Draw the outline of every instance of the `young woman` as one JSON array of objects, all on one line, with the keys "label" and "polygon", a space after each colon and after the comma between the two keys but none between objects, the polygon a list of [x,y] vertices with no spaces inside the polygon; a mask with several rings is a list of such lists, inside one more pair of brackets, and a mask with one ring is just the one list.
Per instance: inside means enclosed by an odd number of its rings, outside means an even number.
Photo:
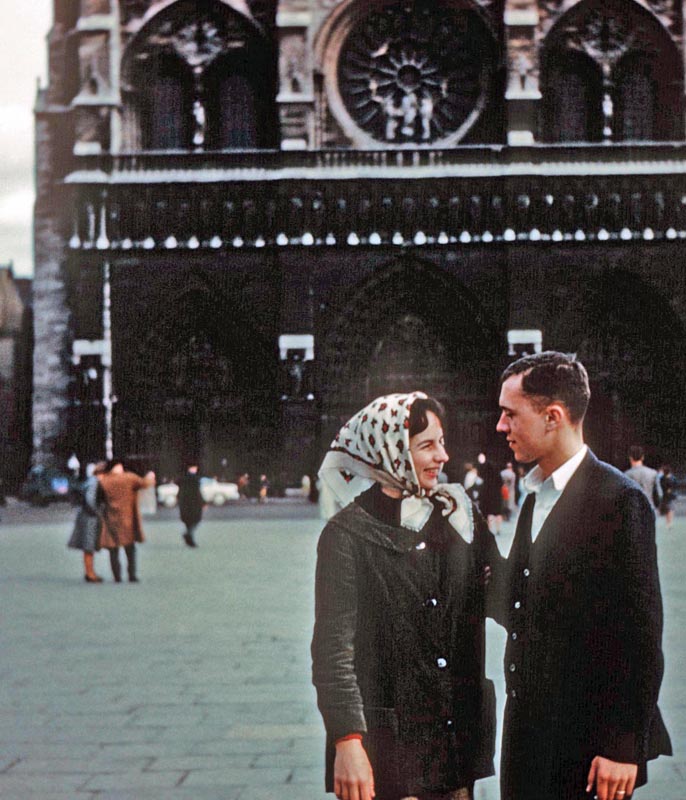
[{"label": "young woman", "polygon": [[83,550],[84,572],[84,578],[87,583],[102,583],[102,578],[94,571],[94,552],[100,549],[100,537],[102,526],[102,519],[100,505],[102,499],[99,481],[99,477],[105,470],[105,462],[100,462],[96,464],[89,464],[87,468],[87,476],[80,488],[79,495],[80,505],[76,518],[73,531],[68,543],[69,548]]},{"label": "young woman", "polygon": [[419,392],[380,397],[348,421],[334,440],[320,470],[320,479],[345,507],[328,522],[319,540],[316,582],[316,619],[312,646],[314,682],[327,733],[326,788],[344,800],[402,800],[469,800],[476,779],[493,774],[495,716],[493,686],[484,677],[485,577],[491,564],[499,561],[497,547],[484,522],[459,484],[438,484],[438,475],[448,459],[443,438],[443,409],[437,401]]}]

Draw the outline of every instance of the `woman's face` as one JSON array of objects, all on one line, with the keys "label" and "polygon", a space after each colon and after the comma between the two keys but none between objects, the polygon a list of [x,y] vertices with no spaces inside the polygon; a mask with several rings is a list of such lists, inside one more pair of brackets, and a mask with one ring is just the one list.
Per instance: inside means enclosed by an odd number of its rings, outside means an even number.
[{"label": "woman's face", "polygon": [[442,467],[449,459],[445,449],[443,432],[441,424],[437,416],[429,410],[427,414],[428,425],[426,429],[410,438],[410,451],[412,459],[418,478],[420,487],[427,491],[434,489],[438,483],[438,477]]}]

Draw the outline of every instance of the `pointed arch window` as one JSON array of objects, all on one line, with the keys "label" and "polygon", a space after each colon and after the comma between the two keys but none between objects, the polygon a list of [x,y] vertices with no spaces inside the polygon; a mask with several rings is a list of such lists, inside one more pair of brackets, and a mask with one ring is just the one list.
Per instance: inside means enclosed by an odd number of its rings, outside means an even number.
[{"label": "pointed arch window", "polygon": [[546,141],[657,141],[683,138],[683,96],[684,72],[680,54],[668,32],[650,12],[633,0],[582,0],[561,17],[549,34],[543,48],[541,82],[543,97],[540,139]]},{"label": "pointed arch window", "polygon": [[661,138],[656,125],[656,99],[659,92],[652,75],[651,63],[643,54],[623,59],[619,64],[615,77],[615,99],[616,117],[615,130],[617,139],[644,141]]},{"label": "pointed arch window", "polygon": [[546,77],[544,91],[544,140],[552,142],[593,142],[602,140],[602,76],[599,68],[586,56],[577,52],[552,52],[548,57],[550,62]]},{"label": "pointed arch window", "polygon": [[209,115],[207,146],[211,149],[246,148],[256,148],[261,146],[259,131],[259,92],[251,75],[251,60],[245,52],[237,55],[230,55],[220,60],[206,76],[206,98]]},{"label": "pointed arch window", "polygon": [[160,55],[148,64],[148,77],[145,84],[146,88],[141,97],[142,141],[144,149],[180,149],[189,147],[191,143],[191,128],[190,123],[192,104],[192,84],[184,64],[177,58],[167,55]]},{"label": "pointed arch window", "polygon": [[278,139],[275,102],[276,80],[274,48],[264,33],[250,17],[213,0],[180,0],[163,9],[142,28],[129,45],[122,64],[122,92],[124,100],[123,139],[127,148],[160,150],[179,149],[250,149],[274,145]]}]

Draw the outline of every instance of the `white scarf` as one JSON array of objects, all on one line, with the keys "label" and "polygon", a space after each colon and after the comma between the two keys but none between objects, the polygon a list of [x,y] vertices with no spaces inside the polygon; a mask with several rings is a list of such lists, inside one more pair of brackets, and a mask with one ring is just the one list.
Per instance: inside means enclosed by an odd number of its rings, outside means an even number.
[{"label": "white scarf", "polygon": [[343,508],[376,482],[386,487],[402,492],[401,525],[415,531],[421,530],[428,520],[433,510],[432,497],[444,504],[443,514],[450,524],[467,543],[473,542],[474,528],[471,502],[460,484],[440,484],[429,493],[421,488],[410,452],[409,422],[411,406],[416,399],[428,397],[422,392],[413,392],[408,394],[395,394],[379,397],[351,418],[338,433],[324,459],[319,472],[320,480]]}]

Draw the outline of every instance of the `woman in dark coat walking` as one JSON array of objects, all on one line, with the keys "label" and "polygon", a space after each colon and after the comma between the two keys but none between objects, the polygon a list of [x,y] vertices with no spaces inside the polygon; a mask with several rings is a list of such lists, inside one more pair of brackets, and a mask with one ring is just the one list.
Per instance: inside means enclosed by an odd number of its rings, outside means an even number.
[{"label": "woman in dark coat walking", "polygon": [[199,468],[195,462],[187,466],[186,472],[179,482],[178,502],[181,520],[186,528],[182,538],[189,547],[197,547],[194,537],[195,530],[201,522],[204,506],[204,502],[201,492],[200,485]]},{"label": "woman in dark coat walking", "polygon": [[100,537],[102,525],[102,517],[99,509],[103,499],[98,476],[105,471],[106,465],[103,461],[87,468],[88,476],[79,489],[80,508],[77,513],[73,531],[68,543],[69,548],[82,550],[84,563],[84,578],[87,583],[101,583],[103,579],[94,572],[94,552],[100,549]]},{"label": "woman in dark coat walking", "polygon": [[353,417],[335,438],[320,470],[320,479],[343,505],[355,498],[328,522],[319,540],[316,582],[316,618],[312,647],[314,684],[327,733],[326,788],[345,800],[402,800],[470,800],[474,781],[493,774],[495,716],[493,687],[484,674],[485,575],[489,564],[500,561],[494,539],[459,484],[438,484],[438,474],[448,458],[443,443],[442,406],[421,392],[379,398]]}]

